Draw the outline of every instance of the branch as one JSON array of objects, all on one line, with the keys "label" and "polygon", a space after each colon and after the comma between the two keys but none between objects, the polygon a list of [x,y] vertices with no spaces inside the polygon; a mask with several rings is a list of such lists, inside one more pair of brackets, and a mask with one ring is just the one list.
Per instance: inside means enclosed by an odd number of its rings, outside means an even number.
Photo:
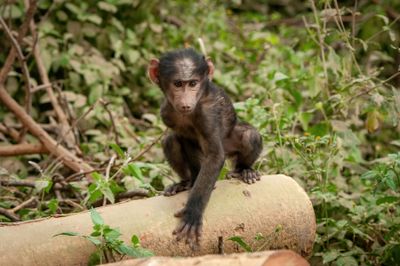
[{"label": "branch", "polygon": [[[29,72],[24,55],[23,54],[20,46],[13,36],[10,30],[4,20],[0,17],[0,23],[5,31],[13,46],[17,53],[18,58],[22,69],[23,77],[23,78],[25,82],[25,109],[28,114],[30,114],[31,110],[31,100],[32,102],[31,92],[30,87],[31,89],[30,80],[30,76]],[[23,128],[19,135],[18,140],[18,142],[22,142],[27,131],[26,128]]]},{"label": "branch", "polygon": [[[28,30],[31,21],[36,10],[37,5],[37,0],[30,0],[29,2],[29,6],[28,8],[25,16],[26,18],[23,23],[18,32],[17,42],[20,43],[26,34]],[[14,62],[16,55],[17,57],[17,52],[14,46],[13,45],[8,55],[4,65],[2,69],[0,71],[0,84],[3,84],[7,77],[7,76],[11,69]]]},{"label": "branch", "polygon": [[21,187],[30,187],[34,188],[35,186],[35,182],[26,181],[22,180],[0,180],[0,185],[4,186]]},{"label": "branch", "polygon": [[25,111],[7,92],[2,84],[0,84],[0,99],[4,104],[7,108],[11,110],[21,122],[25,126],[26,126],[31,133],[38,138],[49,152],[59,158],[65,165],[71,169],[76,172],[87,171],[92,171],[93,169],[90,165],[80,159],[73,154],[62,146],[57,144],[57,142],[44,130],[28,115]]},{"label": "branch", "polygon": [[[61,135],[64,135],[64,132],[70,132],[65,134],[64,140],[68,147],[71,148],[75,146],[75,138],[73,134],[70,129],[70,126],[67,117],[58,102],[57,98],[54,93],[52,86],[46,86],[46,91],[51,103],[61,125]],[[38,41],[33,48],[33,52],[38,70],[41,79],[43,84],[51,84],[50,80],[47,73],[44,63],[41,57],[40,50],[40,45]],[[32,34],[36,34],[36,26],[34,21],[32,20],[30,24],[30,29]],[[28,0],[25,0],[25,3],[28,4]]]},{"label": "branch", "polygon": [[47,149],[41,144],[40,144],[21,143],[23,144],[19,144],[4,146],[0,146],[0,157],[3,156],[15,156],[22,155],[37,154],[41,154],[48,153]]},{"label": "branch", "polygon": [[108,107],[109,103],[110,102],[107,102],[102,99],[100,99],[101,104],[102,104],[109,116],[111,123],[113,132],[115,137],[115,141],[118,146],[120,146],[119,138],[115,122],[112,114]]},{"label": "branch", "polygon": [[0,132],[3,132],[1,133],[6,134],[10,136],[14,141],[18,141],[19,139],[19,133],[13,128],[11,128],[1,123],[0,124]]},{"label": "branch", "polygon": [[20,221],[20,219],[16,214],[11,211],[8,210],[1,207],[0,208],[0,214],[5,216],[11,220],[11,221],[15,222]]},{"label": "branch", "polygon": [[38,200],[37,199],[36,197],[31,197],[31,198],[14,207],[14,208],[10,210],[14,213],[28,206],[32,203]]}]

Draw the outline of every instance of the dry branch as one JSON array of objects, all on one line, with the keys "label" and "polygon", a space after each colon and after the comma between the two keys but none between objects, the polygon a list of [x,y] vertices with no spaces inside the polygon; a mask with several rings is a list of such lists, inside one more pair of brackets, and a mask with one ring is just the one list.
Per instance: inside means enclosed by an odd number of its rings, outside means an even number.
[{"label": "dry branch", "polygon": [[0,184],[1,186],[5,186],[24,187],[30,187],[34,188],[35,186],[35,182],[33,182],[22,180],[0,180]]},{"label": "dry branch", "polygon": [[[17,42],[20,43],[25,36],[29,28],[30,23],[33,17],[36,10],[37,5],[37,0],[29,0],[29,6],[26,12],[24,21],[18,32]],[[3,84],[7,77],[7,76],[11,69],[15,59],[17,55],[17,51],[13,45],[8,55],[4,65],[0,70],[0,84]]]},{"label": "dry branch", "polygon": [[[136,234],[140,237],[142,246],[151,250],[158,256],[182,256],[212,254],[218,253],[218,237],[225,239],[224,248],[226,253],[231,253],[239,251],[238,245],[226,239],[233,236],[240,236],[256,250],[264,250],[286,248],[293,250],[305,256],[309,255],[312,249],[316,231],[315,217],[312,205],[306,193],[293,179],[283,175],[262,176],[261,181],[249,186],[237,180],[227,180],[218,182],[205,213],[201,249],[194,254],[188,246],[181,242],[177,243],[171,232],[179,222],[172,214],[183,206],[187,198],[188,193],[184,192],[172,197],[159,196],[147,199],[131,201],[104,207],[98,209],[106,224],[120,229],[124,241],[129,242],[132,235]],[[0,226],[0,265],[82,265],[87,264],[89,256],[94,250],[94,246],[88,241],[80,237],[54,236],[59,233],[71,231],[86,235],[90,235],[92,224],[88,211],[77,214],[58,218],[53,218],[30,222],[18,223],[8,226]],[[261,233],[266,239],[255,242],[254,237]]]},{"label": "dry branch", "polygon": [[3,156],[14,156],[23,155],[36,154],[40,154],[47,153],[48,152],[46,148],[41,144],[35,144],[23,143],[21,144],[12,145],[4,146],[0,146],[0,157]]},{"label": "dry branch", "polygon": [[140,259],[134,259],[122,261],[106,265],[110,266],[149,266],[153,265],[162,266],[244,266],[242,265],[251,266],[308,266],[309,264],[304,258],[292,251],[288,250],[278,250],[274,251],[268,251],[252,253],[246,253],[226,255],[210,255],[184,258],[180,257],[155,257]]},{"label": "dry branch", "polygon": [[[61,107],[55,94],[51,86],[46,86],[46,91],[50,101],[61,125],[61,135],[68,146],[68,148],[73,148],[76,142],[74,135],[70,128],[70,123],[69,125],[68,119]],[[41,57],[39,41],[33,48],[33,54],[35,59],[39,74],[41,78],[43,84],[51,84],[50,80],[47,73],[44,63]],[[33,34],[38,34],[36,28],[35,22],[32,20],[30,23],[30,29]],[[29,6],[28,0],[25,0],[25,5]]]},{"label": "dry branch", "polygon": [[3,215],[8,218],[12,221],[14,221],[12,222],[20,221],[20,220],[19,216],[18,216],[13,212],[9,210],[5,209],[1,207],[0,208],[0,215]]},{"label": "dry branch", "polygon": [[62,146],[57,144],[55,140],[34,121],[25,111],[7,92],[2,84],[0,84],[0,99],[9,110],[12,111],[21,122],[32,134],[38,138],[49,152],[62,160],[65,165],[70,168],[76,172],[85,171],[83,172],[94,170],[91,166],[84,162]]},{"label": "dry branch", "polygon": [[14,141],[18,141],[19,139],[19,135],[18,131],[15,130],[15,129],[8,127],[1,123],[0,124],[0,132],[3,132],[1,133],[6,134],[10,136]]}]

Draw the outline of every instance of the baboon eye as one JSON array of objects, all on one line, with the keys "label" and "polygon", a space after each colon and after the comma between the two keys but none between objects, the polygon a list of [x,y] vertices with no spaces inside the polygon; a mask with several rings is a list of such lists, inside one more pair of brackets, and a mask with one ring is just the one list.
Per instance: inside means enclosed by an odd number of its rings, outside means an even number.
[{"label": "baboon eye", "polygon": [[191,87],[195,87],[197,85],[197,81],[193,80],[189,82],[189,86]]},{"label": "baboon eye", "polygon": [[183,85],[182,81],[175,81],[174,84],[175,87],[182,87]]}]

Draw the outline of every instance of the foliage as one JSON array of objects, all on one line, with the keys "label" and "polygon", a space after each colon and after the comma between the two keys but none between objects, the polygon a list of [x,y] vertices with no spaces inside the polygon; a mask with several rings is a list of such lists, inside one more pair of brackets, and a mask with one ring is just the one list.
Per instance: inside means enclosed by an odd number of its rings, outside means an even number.
[{"label": "foliage", "polygon": [[[131,241],[131,245],[127,245],[121,240],[119,238],[121,234],[118,229],[112,228],[104,223],[104,221],[100,215],[95,209],[91,209],[90,212],[92,223],[94,224],[93,228],[93,232],[88,236],[84,235],[81,236],[89,241],[96,246],[96,250],[90,257],[89,261],[89,265],[96,265],[105,263],[116,262],[115,254],[126,255],[134,258],[141,257],[148,257],[154,255],[149,251],[140,247],[139,238],[135,235],[132,236]],[[55,236],[63,235],[66,236],[80,236],[77,232],[64,232],[56,235]]]},{"label": "foliage", "polygon": [[[290,1],[282,3],[259,1],[113,1],[54,1],[40,0],[36,20],[39,24],[39,42],[49,75],[62,92],[59,96],[67,103],[64,107],[76,123],[83,158],[97,168],[92,185],[66,171],[58,161],[42,155],[8,158],[0,161],[0,176],[18,180],[33,181],[36,187],[0,188],[0,207],[10,209],[17,207],[32,196],[38,196],[37,204],[19,209],[15,212],[23,220],[60,213],[75,211],[98,204],[117,201],[121,193],[137,189],[144,189],[155,195],[172,181],[167,177],[173,175],[163,158],[158,139],[165,129],[158,114],[161,92],[147,80],[145,72],[147,61],[165,51],[186,46],[198,47],[197,38],[201,37],[217,68],[214,81],[231,95],[240,118],[251,123],[259,129],[264,139],[264,150],[256,166],[263,173],[281,173],[294,177],[311,196],[319,228],[311,264],[350,265],[396,265],[400,260],[400,221],[399,160],[400,134],[399,21],[398,12],[400,4],[394,0],[372,1],[322,1]],[[33,94],[31,115],[37,122],[54,126],[54,116],[45,91],[39,90]],[[18,67],[7,78],[7,90],[22,104],[24,97],[22,74]],[[22,3],[11,1],[0,10],[10,25],[19,25],[24,16]],[[15,117],[0,105],[0,121],[17,129]],[[33,85],[41,85],[31,57],[27,57]],[[248,250],[257,250],[262,240],[246,243]],[[9,51],[10,43],[2,42],[0,51]],[[14,143],[4,132],[0,137],[6,143]],[[0,63],[4,63],[7,53],[1,52]],[[22,47],[27,55],[31,49],[29,45]],[[231,239],[240,245],[240,236]],[[0,216],[0,221],[10,221],[8,217]],[[111,119],[117,124],[114,131]],[[57,132],[49,130],[57,139]],[[67,204],[71,198],[75,204]],[[26,43],[33,43],[28,37]],[[100,103],[106,99],[107,105]]]}]

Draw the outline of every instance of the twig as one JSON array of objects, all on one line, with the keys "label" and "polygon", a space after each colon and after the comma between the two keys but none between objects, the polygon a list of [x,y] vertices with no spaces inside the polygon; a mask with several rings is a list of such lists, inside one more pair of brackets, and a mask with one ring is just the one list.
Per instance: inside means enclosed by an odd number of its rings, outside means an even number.
[{"label": "twig", "polygon": [[32,197],[26,201],[23,202],[12,209],[10,210],[14,213],[15,213],[20,210],[26,207],[27,206],[28,206],[35,201],[37,201],[37,198],[36,197]]},{"label": "twig", "polygon": [[[62,92],[62,90],[60,86],[58,85],[61,83],[54,83],[53,87],[55,88],[58,94],[58,98],[60,102],[61,105],[66,112],[68,116],[70,121],[74,119],[73,118],[74,116],[66,98]],[[76,142],[77,145],[74,146],[76,153],[80,155],[82,154],[82,152],[79,147],[79,137],[78,126],[77,128],[75,123],[73,126],[71,125],[68,132],[72,130],[72,134],[74,134]],[[58,139],[58,142],[62,141],[60,140],[62,139]]]},{"label": "twig", "polygon": [[163,136],[168,132],[168,129],[165,129],[162,134],[158,137],[151,143],[148,145],[140,152],[134,157],[130,160],[130,162],[135,161],[138,159],[151,149],[156,143],[160,141]]},{"label": "twig", "polygon": [[62,201],[60,202],[63,203],[70,205],[72,207],[76,207],[74,208],[78,209],[82,211],[86,209],[79,204],[70,199],[65,199]]},{"label": "twig", "polygon": [[400,71],[398,72],[397,72],[385,80],[384,80],[368,89],[364,91],[363,91],[356,95],[351,97],[348,101],[349,103],[355,99],[363,95],[367,94],[372,91],[393,79],[398,76],[400,76]]},{"label": "twig", "polygon": [[[61,125],[61,131],[62,135],[65,132],[70,131],[70,126],[67,117],[64,112],[60,106],[52,88],[52,86],[48,86],[50,87],[46,87],[47,94],[49,98],[55,112]],[[33,52],[38,70],[39,74],[43,84],[51,84],[50,80],[47,73],[44,63],[41,57],[40,48],[39,42],[33,48]],[[66,134],[65,135],[64,141],[70,148],[75,146],[76,142],[74,136],[71,131],[70,133]],[[36,26],[34,21],[32,20],[30,24],[30,29],[32,33],[36,33]],[[24,1],[27,6],[29,5],[27,0]]]},{"label": "twig", "polygon": [[[161,138],[165,135],[168,130],[167,128],[166,130],[164,130],[162,134],[158,137],[153,142],[148,145],[143,149],[134,157],[127,162],[124,163],[127,163],[138,160],[138,159],[151,149],[156,143],[160,141]],[[94,172],[103,171],[107,169],[103,167],[101,168],[93,169],[91,170],[78,173],[75,173],[69,176],[64,180],[67,182],[68,182],[79,176],[84,175],[90,174]],[[120,167],[121,165],[122,164],[117,164],[114,166]]]},{"label": "twig", "polygon": [[[340,10],[337,0],[332,1],[334,2],[336,12],[336,16],[334,16],[336,25],[337,25],[338,29],[342,34],[345,42],[346,43],[348,48],[349,48],[352,60],[354,63],[359,74],[362,74],[362,71],[357,61],[357,59],[354,53],[354,48],[351,44],[345,28],[344,24],[340,15]],[[330,4],[327,1],[327,5],[331,8]]]},{"label": "twig", "polygon": [[[28,114],[30,114],[31,110],[31,106],[32,98],[30,90],[31,86],[30,81],[30,76],[24,55],[23,54],[20,46],[13,36],[10,30],[2,18],[0,16],[0,23],[5,31],[13,46],[17,53],[17,56],[19,60],[22,69],[23,77],[23,78],[25,82],[25,109]],[[20,132],[18,142],[22,142],[28,130],[24,127]]]},{"label": "twig", "polygon": [[[30,0],[29,2],[29,6],[25,15],[25,19],[23,23],[18,32],[17,42],[20,43],[25,36],[28,30],[31,21],[36,10],[37,5],[37,0]],[[7,76],[11,69],[15,59],[16,55],[17,57],[17,52],[13,45],[2,68],[0,71],[0,84],[3,84],[7,77]]]},{"label": "twig", "polygon": [[204,56],[207,57],[206,47],[205,46],[204,42],[202,38],[199,38],[197,39],[200,47],[200,49]]},{"label": "twig", "polygon": [[[128,129],[127,123],[123,123],[125,122],[121,123],[122,126],[125,131],[131,138],[135,140],[135,142],[140,143],[140,141],[137,135],[129,128]],[[125,120],[128,122],[129,122],[129,120]]]},{"label": "twig", "polygon": [[[72,131],[73,128],[75,128],[79,121],[85,117],[96,107],[99,102],[99,100],[98,100],[88,108],[88,110],[79,117],[72,122],[71,126],[68,131],[65,132],[61,134],[61,139],[63,139],[66,135],[67,134]],[[59,145],[61,141],[59,141],[61,140],[57,141],[57,146]]]},{"label": "twig", "polygon": [[318,16],[317,11],[314,0],[310,0],[311,5],[314,16],[315,22],[317,26],[318,43],[319,43],[320,50],[322,62],[324,72],[325,80],[325,84],[324,89],[326,96],[329,96],[330,95],[328,87],[328,74],[326,60],[325,56],[324,43],[325,43],[322,34]]},{"label": "twig", "polygon": [[116,196],[116,199],[119,200],[127,198],[140,197],[149,197],[149,192],[145,189],[135,189],[133,190],[132,190],[120,193]]},{"label": "twig", "polygon": [[391,28],[394,24],[400,20],[400,14],[396,14],[398,13],[394,14],[396,16],[391,18],[393,18],[393,21],[384,28],[381,30],[375,33],[367,39],[364,41],[367,43],[374,39],[375,38],[382,33],[383,33],[387,31],[387,29]]},{"label": "twig", "polygon": [[29,115],[31,107],[30,105],[31,99],[30,87],[31,89],[30,82],[30,76],[26,62],[25,58],[23,54],[20,46],[16,39],[13,36],[10,29],[9,29],[4,20],[0,17],[0,23],[5,31],[12,44],[12,45],[16,51],[18,59],[19,59],[21,66],[23,74],[23,77],[25,81],[26,85],[26,93],[25,100],[26,110]]},{"label": "twig", "polygon": [[8,126],[1,123],[0,124],[0,132],[2,132],[4,134],[8,134],[14,141],[18,141],[19,139],[19,134],[15,129],[8,127]]},{"label": "twig", "polygon": [[224,240],[222,236],[218,236],[218,254],[223,255],[224,255]]},{"label": "twig", "polygon": [[118,146],[120,146],[119,138],[115,122],[112,114],[108,107],[109,102],[104,101],[106,100],[100,99],[100,102],[103,106],[108,114],[112,124],[112,129],[114,133],[115,141]]},{"label": "twig", "polygon": [[35,182],[32,182],[20,180],[0,180],[0,185],[4,186],[21,187],[21,186],[26,187],[30,187],[34,188],[35,186]]},{"label": "twig", "polygon": [[6,209],[0,207],[0,214],[5,216],[11,220],[11,221],[15,222],[20,221],[20,219],[17,215],[10,211]]},{"label": "twig", "polygon": [[177,27],[178,28],[182,27],[184,24],[184,22],[178,18],[174,16],[167,16],[163,18],[164,21]]},{"label": "twig", "polygon": [[[111,158],[106,169],[105,180],[105,181],[107,184],[110,178],[110,173],[111,167],[112,167],[114,163],[116,158],[117,158],[116,154],[113,154],[111,157]],[[105,196],[103,199],[103,206],[105,206],[107,202],[107,198]]]},{"label": "twig", "polygon": [[358,0],[355,0],[353,10],[351,11],[352,23],[351,22],[352,28],[352,45],[354,48],[355,44],[356,29],[355,25],[356,27],[356,14],[358,6]]},{"label": "twig", "polygon": [[44,144],[38,144],[22,143],[20,144],[11,145],[5,146],[0,146],[0,157],[3,156],[15,156],[22,155],[37,154],[41,154],[48,153],[47,149],[42,145]]},{"label": "twig", "polygon": [[41,85],[33,87],[32,89],[31,87],[31,92],[32,94],[37,92],[38,91],[45,89],[46,89],[51,86],[53,85],[51,84],[41,84]]}]

